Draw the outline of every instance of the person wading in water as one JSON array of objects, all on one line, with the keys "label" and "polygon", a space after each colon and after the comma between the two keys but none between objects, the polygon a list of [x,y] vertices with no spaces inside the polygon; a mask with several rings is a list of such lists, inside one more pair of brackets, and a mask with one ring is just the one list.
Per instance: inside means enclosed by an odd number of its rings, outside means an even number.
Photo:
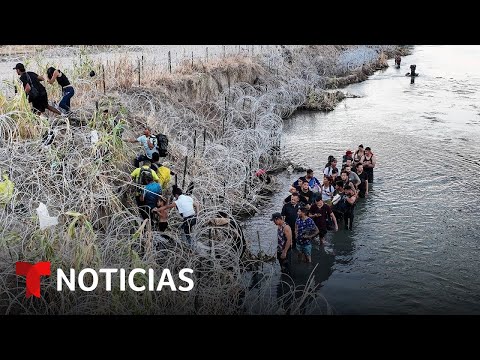
[{"label": "person wading in water", "polygon": [[291,252],[292,244],[292,231],[289,225],[285,221],[280,213],[277,212],[272,215],[271,220],[278,226],[277,233],[277,258],[281,267],[281,271],[289,275],[290,273]]}]

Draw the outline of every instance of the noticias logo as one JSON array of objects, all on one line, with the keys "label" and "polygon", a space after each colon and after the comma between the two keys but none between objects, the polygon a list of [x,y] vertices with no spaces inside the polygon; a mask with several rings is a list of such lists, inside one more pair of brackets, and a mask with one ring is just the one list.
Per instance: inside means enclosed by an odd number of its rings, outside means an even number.
[{"label": "noticias logo", "polygon": [[[125,269],[107,268],[102,268],[97,271],[91,268],[85,268],[80,271],[77,278],[75,269],[71,269],[68,277],[62,269],[57,269],[57,280],[56,287],[57,291],[63,291],[63,285],[71,291],[75,291],[77,282],[79,288],[84,291],[93,291],[98,287],[99,281],[99,274],[105,274],[105,291],[112,291],[112,275],[118,273],[120,291],[125,291],[127,283],[130,289],[134,291],[141,292],[147,290],[147,286],[143,285],[139,286],[135,282],[135,275],[140,274],[144,279],[147,275],[148,283],[148,291],[161,291],[164,286],[170,287],[171,291],[177,291],[177,287],[169,269],[163,269],[158,283],[155,283],[155,273],[154,269],[148,269],[136,268],[131,270],[128,275]],[[26,298],[33,296],[40,298],[40,277],[51,275],[50,262],[40,262],[35,264],[31,264],[26,262],[16,262],[16,274],[26,276]],[[194,282],[187,274],[193,274],[193,270],[189,268],[184,268],[179,271],[179,280],[183,281],[186,286],[182,285],[178,286],[178,290],[184,292],[192,290],[194,286]],[[85,275],[90,273],[92,281],[90,285],[85,285]]]}]

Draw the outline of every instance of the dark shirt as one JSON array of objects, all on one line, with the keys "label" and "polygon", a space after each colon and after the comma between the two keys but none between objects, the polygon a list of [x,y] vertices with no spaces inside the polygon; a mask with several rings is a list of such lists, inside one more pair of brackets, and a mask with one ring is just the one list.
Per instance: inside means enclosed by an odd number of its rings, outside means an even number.
[{"label": "dark shirt", "polygon": [[327,222],[326,224],[327,217],[330,217],[332,212],[331,208],[326,204],[325,204],[320,208],[318,208],[317,204],[313,204],[310,208],[309,210],[309,214],[319,214],[322,216],[316,217],[312,217],[312,219],[318,228],[319,229],[327,230]]},{"label": "dark shirt", "polygon": [[354,160],[352,156],[343,155],[342,159],[342,163],[343,165],[346,164],[346,163],[349,158],[352,162],[353,164],[353,160]]},{"label": "dark shirt", "polygon": [[345,212],[347,213],[351,212],[349,213],[353,212],[354,209],[356,204],[355,202],[352,204],[350,204],[347,200],[347,198],[350,198],[354,196],[355,195],[345,195],[344,193],[344,198],[346,210]]},{"label": "dark shirt", "polygon": [[[306,204],[308,203],[308,199],[302,195],[300,193],[299,195],[299,202],[302,203]],[[291,195],[290,195],[284,199],[284,203],[290,203],[291,201]]]},{"label": "dark shirt", "polygon": [[[44,86],[40,83],[38,79],[38,75],[36,73],[28,71],[24,73],[20,76],[20,81],[23,83],[24,89],[27,83],[34,87],[42,94],[46,93],[46,90]],[[28,76],[27,75],[28,72]]]},{"label": "dark shirt", "polygon": [[291,229],[294,229],[296,218],[297,220],[298,214],[298,210],[300,206],[299,204],[298,204],[294,206],[290,203],[288,203],[283,206],[281,214],[283,216],[285,216],[285,220],[290,227],[294,227]]},{"label": "dark shirt", "polygon": [[157,172],[160,166],[162,166],[161,164],[155,163],[151,163],[150,168],[156,172]]},{"label": "dark shirt", "polygon": [[360,190],[364,192],[366,189],[366,182],[364,182],[368,179],[368,175],[367,175],[364,170],[361,174],[357,174],[361,181],[360,185],[358,187]]},{"label": "dark shirt", "polygon": [[56,79],[59,85],[63,87],[70,85],[70,82],[66,76],[63,72],[59,72],[63,75],[57,77]]},{"label": "dark shirt", "polygon": [[[313,202],[313,192],[310,190],[306,191],[308,192],[301,191],[299,192],[300,198],[300,202],[302,202],[305,204],[312,204]],[[303,201],[302,201],[302,197],[304,198]]]},{"label": "dark shirt", "polygon": [[[372,162],[373,156],[373,154],[372,153],[369,159],[368,160],[365,154],[364,157],[363,165],[364,164],[372,165],[373,161]],[[364,166],[364,172],[373,173],[373,168]]]},{"label": "dark shirt", "polygon": [[282,227],[277,229],[277,251],[280,252],[284,250],[287,240],[285,233],[285,226],[289,225],[284,223]]},{"label": "dark shirt", "polygon": [[315,224],[311,218],[308,217],[304,220],[300,219],[302,218],[297,218],[296,223],[298,232],[296,235],[297,239],[297,243],[301,245],[306,245],[311,244],[311,238],[307,238],[304,236],[312,236],[309,234],[315,230]]},{"label": "dark shirt", "polygon": [[298,181],[297,181],[293,183],[292,186],[293,187],[295,188],[296,192],[300,192],[301,190],[301,186],[298,185]]}]

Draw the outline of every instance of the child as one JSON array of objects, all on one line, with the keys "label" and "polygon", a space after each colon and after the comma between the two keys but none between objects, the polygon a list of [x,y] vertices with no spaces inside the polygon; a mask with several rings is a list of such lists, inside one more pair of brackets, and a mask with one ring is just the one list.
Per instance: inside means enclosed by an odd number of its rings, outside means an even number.
[{"label": "child", "polygon": [[167,200],[164,196],[160,195],[157,201],[157,207],[152,210],[157,213],[159,218],[159,229],[162,233],[163,232],[167,229],[168,225],[168,213],[169,209],[165,209],[161,210],[159,209],[167,205]]}]

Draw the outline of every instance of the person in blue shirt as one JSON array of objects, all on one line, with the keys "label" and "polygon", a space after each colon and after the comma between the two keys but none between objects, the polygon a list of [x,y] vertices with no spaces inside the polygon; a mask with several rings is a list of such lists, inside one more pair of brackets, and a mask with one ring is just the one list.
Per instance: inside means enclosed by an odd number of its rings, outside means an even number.
[{"label": "person in blue shirt", "polygon": [[312,169],[308,169],[305,178],[308,182],[311,190],[315,189],[316,186],[321,186],[321,184],[319,180],[315,177],[313,175],[313,171]]},{"label": "person in blue shirt", "polygon": [[151,218],[151,212],[157,205],[157,201],[162,192],[161,186],[157,183],[153,181],[153,176],[149,173],[145,173],[144,178],[146,184],[144,188],[143,193],[140,197],[140,200],[142,204],[140,207],[140,212],[143,219]]},{"label": "person in blue shirt", "polygon": [[311,263],[311,254],[312,246],[311,241],[319,234],[319,230],[312,219],[308,215],[308,211],[307,207],[300,207],[298,210],[298,217],[295,224],[296,244],[296,248],[298,251],[298,258],[300,262],[303,258],[306,263]]}]

